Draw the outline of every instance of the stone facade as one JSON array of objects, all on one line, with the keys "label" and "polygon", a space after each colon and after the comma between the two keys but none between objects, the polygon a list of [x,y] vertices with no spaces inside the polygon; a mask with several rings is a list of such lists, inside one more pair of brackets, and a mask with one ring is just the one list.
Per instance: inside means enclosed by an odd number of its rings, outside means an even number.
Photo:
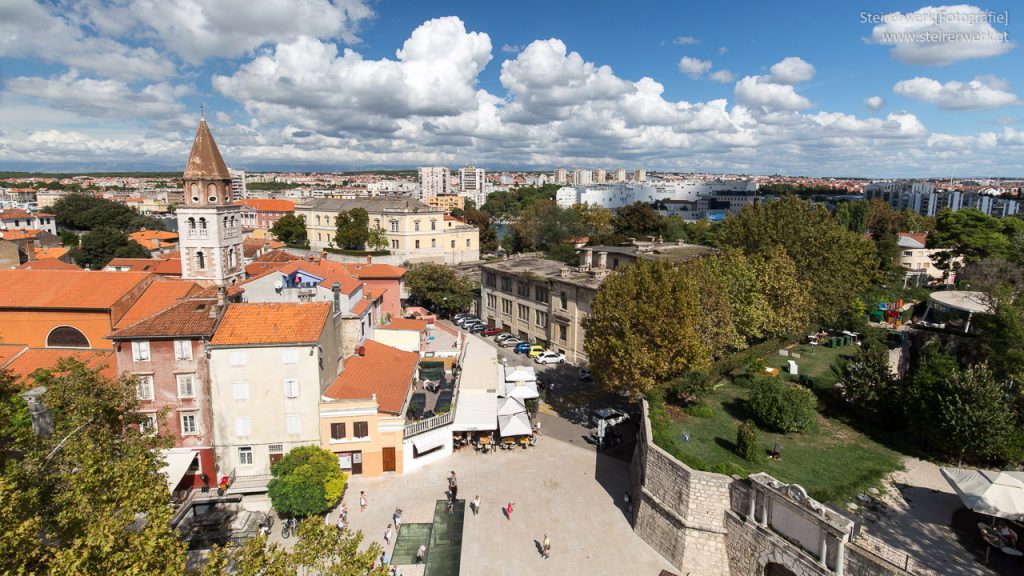
[{"label": "stone facade", "polygon": [[754,474],[748,479],[693,470],[653,443],[647,405],[644,400],[641,426],[632,462],[630,496],[633,503],[631,520],[636,533],[684,574],[707,576],[761,576],[774,566],[785,568],[798,576],[928,576],[933,573],[917,565],[913,558],[878,541],[855,533],[852,521],[808,497],[802,487],[782,483],[763,473]]}]

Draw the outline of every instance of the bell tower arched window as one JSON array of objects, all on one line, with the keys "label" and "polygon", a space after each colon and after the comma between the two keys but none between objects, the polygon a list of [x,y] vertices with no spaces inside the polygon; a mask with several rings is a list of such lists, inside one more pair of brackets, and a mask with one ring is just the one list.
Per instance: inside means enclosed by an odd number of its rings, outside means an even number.
[{"label": "bell tower arched window", "polygon": [[237,265],[237,259],[236,252],[234,248],[229,248],[229,268],[235,268]]},{"label": "bell tower arched window", "polygon": [[189,230],[195,230],[196,228],[196,223],[195,218],[191,217],[189,217],[187,221]]},{"label": "bell tower arched window", "polygon": [[196,259],[197,269],[201,270],[205,270],[205,255],[202,251],[196,252]]},{"label": "bell tower arched window", "polygon": [[206,230],[207,228],[207,222],[205,218],[200,216],[199,221],[199,225],[201,230]]}]

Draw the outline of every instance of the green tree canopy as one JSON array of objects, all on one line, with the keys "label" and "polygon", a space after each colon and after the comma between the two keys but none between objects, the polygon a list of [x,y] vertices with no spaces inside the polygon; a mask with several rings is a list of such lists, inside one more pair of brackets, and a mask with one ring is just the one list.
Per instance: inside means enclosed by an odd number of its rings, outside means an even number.
[{"label": "green tree canopy", "polygon": [[275,222],[270,232],[279,240],[287,244],[300,245],[305,243],[306,237],[306,231],[305,222],[299,217],[292,214],[286,214]]},{"label": "green tree canopy", "polygon": [[80,247],[70,250],[70,255],[79,266],[86,267],[95,270],[101,269],[114,258],[150,258],[151,254],[146,248],[133,240],[125,233],[114,229],[100,228],[84,235],[81,239]]},{"label": "green tree canopy", "polygon": [[357,207],[350,210],[339,212],[336,219],[336,228],[335,243],[338,247],[351,250],[359,250],[364,249],[369,238],[369,215],[365,209]]},{"label": "green tree canopy", "polygon": [[436,306],[444,307],[453,310],[464,310],[469,306],[473,299],[472,291],[474,287],[469,281],[457,274],[455,270],[444,265],[431,263],[425,263],[409,267],[405,277],[405,286],[410,294]]},{"label": "green tree canopy", "polygon": [[125,232],[132,232],[142,229],[163,229],[163,222],[154,218],[144,216],[134,209],[118,202],[84,194],[68,194],[56,201],[52,207],[57,223],[62,227],[80,231],[110,228]]},{"label": "green tree canopy", "polygon": [[624,206],[618,209],[612,222],[616,234],[625,237],[643,239],[662,236],[664,231],[662,218],[651,205],[639,201],[631,205]]},{"label": "green tree canopy", "polygon": [[479,209],[497,219],[515,218],[522,211],[536,202],[543,200],[554,200],[557,190],[562,186],[555,184],[547,184],[540,187],[527,186],[508,191],[501,191],[493,192],[487,196],[487,200]]},{"label": "green tree canopy", "polygon": [[466,222],[478,228],[479,232],[479,241],[482,252],[493,252],[497,250],[498,246],[496,229],[490,216],[485,212],[467,206],[462,215]]},{"label": "green tree canopy", "polygon": [[10,385],[9,375],[3,375],[3,404],[15,412],[14,417],[0,422],[0,436],[7,437],[6,449],[20,455],[18,462],[6,461],[0,479],[0,574],[64,574],[87,575],[132,574],[181,575],[185,566],[185,545],[169,526],[172,514],[159,449],[172,445],[167,439],[139,434],[137,426],[141,421],[134,380],[125,377],[114,382],[74,360],[63,360],[52,370],[39,371],[35,376],[36,383],[47,388],[41,400],[53,415],[53,434],[37,437],[31,432],[27,405],[15,394],[19,390]]},{"label": "green tree canopy", "polygon": [[1008,258],[1012,236],[1018,231],[1018,224],[1010,219],[997,219],[974,209],[963,209],[955,212],[946,210],[939,213],[936,220],[936,228],[928,238],[929,247],[947,249],[946,253],[936,260],[936,266],[943,270],[955,271],[959,266],[956,262],[957,258],[962,259],[963,263],[973,263],[988,258]]},{"label": "green tree canopy", "polygon": [[347,480],[346,476],[338,466],[336,456],[316,445],[295,447],[271,467],[273,477],[268,485],[268,494],[275,509],[282,514],[304,517],[324,513],[336,503],[343,493]]},{"label": "green tree canopy", "polygon": [[849,360],[842,369],[842,396],[851,404],[878,421],[893,427],[901,422],[906,408],[903,402],[903,388],[890,371],[889,353],[883,339],[872,333],[862,341],[861,346],[854,358]]},{"label": "green tree canopy", "polygon": [[835,217],[838,223],[852,232],[864,234],[868,230],[869,207],[869,202],[864,200],[858,200],[856,201],[845,201],[837,204],[835,212]]},{"label": "green tree canopy", "polygon": [[788,195],[777,201],[745,206],[737,215],[732,215],[720,224],[719,244],[740,248],[748,255],[762,253],[776,245],[782,247],[795,265],[799,280],[810,287],[812,318],[827,324],[839,324],[860,313],[857,297],[874,278],[877,267],[874,248],[870,240],[841,226],[826,209]]}]

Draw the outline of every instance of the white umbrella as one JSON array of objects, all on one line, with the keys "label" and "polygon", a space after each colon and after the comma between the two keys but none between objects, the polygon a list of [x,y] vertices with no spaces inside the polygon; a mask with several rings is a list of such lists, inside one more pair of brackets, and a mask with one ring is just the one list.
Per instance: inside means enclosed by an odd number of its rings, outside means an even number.
[{"label": "white umbrella", "polygon": [[511,383],[506,383],[505,393],[504,395],[509,398],[514,398],[524,400],[537,398],[539,397],[539,393],[536,387],[533,383],[524,383],[520,385],[514,385]]},{"label": "white umbrella", "polygon": [[509,382],[535,382],[537,379],[536,372],[532,366],[520,366],[516,367],[505,367],[505,380]]},{"label": "white umbrella", "polygon": [[530,423],[528,415],[524,412],[518,414],[498,417],[500,434],[504,437],[522,435],[528,435],[532,433],[532,429]]},{"label": "white umbrella", "polygon": [[499,416],[508,416],[527,412],[524,402],[516,398],[510,397],[499,401],[499,405],[497,415]]},{"label": "white umbrella", "polygon": [[953,468],[941,468],[941,473],[954,489],[967,509],[987,515],[1019,521],[1024,518],[1024,474],[1018,472],[984,471]]}]

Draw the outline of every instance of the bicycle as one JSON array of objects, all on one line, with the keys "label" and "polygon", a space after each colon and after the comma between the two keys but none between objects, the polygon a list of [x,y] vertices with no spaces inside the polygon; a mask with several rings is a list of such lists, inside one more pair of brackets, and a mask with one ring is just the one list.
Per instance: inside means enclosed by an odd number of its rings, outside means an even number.
[{"label": "bicycle", "polygon": [[296,518],[292,517],[288,517],[283,520],[281,532],[282,538],[287,539],[289,538],[297,532],[297,522]]}]

